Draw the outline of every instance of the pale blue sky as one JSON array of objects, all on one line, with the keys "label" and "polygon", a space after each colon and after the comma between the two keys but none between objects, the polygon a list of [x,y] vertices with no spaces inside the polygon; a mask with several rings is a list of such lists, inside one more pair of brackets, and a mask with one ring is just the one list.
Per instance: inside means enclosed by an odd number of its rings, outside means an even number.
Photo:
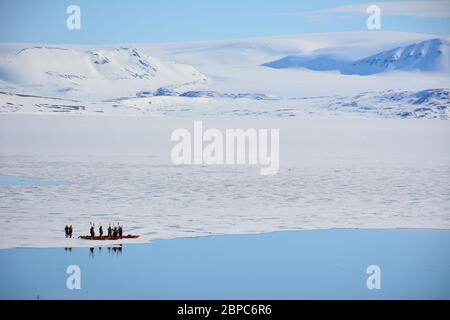
[{"label": "pale blue sky", "polygon": [[[237,38],[340,31],[359,31],[366,30],[366,6],[378,2],[362,1],[338,1],[334,0],[314,1],[282,0],[109,0],[0,0],[0,42],[80,43],[104,43],[182,41]],[[387,1],[379,3],[382,10],[382,30],[429,33],[450,35],[450,0],[404,1]],[[66,25],[66,7],[72,3],[81,7],[81,30],[67,30]]]}]

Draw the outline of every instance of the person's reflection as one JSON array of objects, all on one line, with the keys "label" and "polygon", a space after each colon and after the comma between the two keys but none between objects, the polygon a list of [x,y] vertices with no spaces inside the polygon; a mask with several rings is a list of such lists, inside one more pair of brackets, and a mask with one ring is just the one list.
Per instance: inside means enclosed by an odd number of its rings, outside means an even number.
[{"label": "person's reflection", "polygon": [[[118,246],[110,247],[106,247],[109,255],[114,254],[118,256],[120,254],[122,254],[123,247],[120,245]],[[89,250],[89,257],[94,258],[95,256],[95,247],[90,247]],[[71,252],[73,248],[67,247],[64,248],[65,253]],[[98,247],[98,251],[100,255],[102,251],[102,247]]]},{"label": "person's reflection", "polygon": [[122,247],[121,245],[117,247],[113,247],[112,249],[114,254],[115,253],[117,255],[122,254]]}]

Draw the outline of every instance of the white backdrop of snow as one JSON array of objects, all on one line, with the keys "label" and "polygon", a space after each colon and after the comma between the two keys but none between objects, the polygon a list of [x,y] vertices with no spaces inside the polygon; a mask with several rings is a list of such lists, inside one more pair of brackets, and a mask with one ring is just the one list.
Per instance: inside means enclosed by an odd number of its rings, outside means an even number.
[{"label": "white backdrop of snow", "polygon": [[[450,80],[446,72],[393,71],[370,75],[343,75],[336,71],[316,71],[304,69],[272,69],[260,65],[291,55],[331,56],[349,61],[356,61],[381,52],[436,38],[432,35],[380,32],[359,32],[355,33],[319,34],[288,37],[164,44],[138,44],[115,46],[39,46],[32,44],[0,44],[0,175],[65,180],[67,184],[31,186],[0,186],[0,247],[29,246],[84,246],[93,244],[75,240],[65,240],[61,234],[66,223],[74,223],[76,235],[86,233],[90,221],[104,224],[119,221],[125,225],[125,231],[144,235],[139,241],[148,242],[154,239],[224,233],[242,233],[304,228],[393,228],[397,227],[428,228],[450,228],[450,151],[448,122],[417,118],[448,119],[448,91]],[[189,128],[198,119],[204,119],[206,126],[221,128],[253,127],[280,128],[281,144],[280,174],[273,177],[260,177],[257,168],[235,167],[173,167],[169,161],[172,130],[182,127]],[[162,95],[153,94],[161,88]],[[401,116],[410,111],[412,116]]]}]

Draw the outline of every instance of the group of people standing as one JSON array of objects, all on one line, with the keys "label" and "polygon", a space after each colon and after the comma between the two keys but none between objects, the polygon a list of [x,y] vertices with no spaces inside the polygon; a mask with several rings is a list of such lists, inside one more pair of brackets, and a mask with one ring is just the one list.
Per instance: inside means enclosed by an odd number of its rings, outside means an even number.
[{"label": "group of people standing", "polygon": [[[117,237],[122,238],[123,233],[123,229],[121,225],[118,222],[117,226],[112,227],[110,223],[109,227],[107,229],[108,233],[108,237]],[[93,224],[91,223],[90,231],[90,235],[91,237],[95,237],[95,224]],[[101,238],[103,235],[103,228],[101,224],[98,229],[99,235]]]},{"label": "group of people standing", "polygon": [[[111,238],[122,238],[123,233],[123,229],[121,225],[117,222],[117,226],[112,227],[110,223],[107,229],[107,236]],[[73,226],[71,225],[66,225],[64,229],[65,231],[65,237],[68,238],[72,238],[73,230]],[[95,231],[95,224],[91,223],[90,222],[91,227],[90,228],[90,235],[93,239],[96,236]],[[102,225],[100,225],[98,229],[98,233],[101,238],[104,234]]]},{"label": "group of people standing", "polygon": [[65,228],[65,237],[67,238],[71,237],[69,238],[72,238],[73,231],[73,227],[71,224],[70,226],[66,225]]}]

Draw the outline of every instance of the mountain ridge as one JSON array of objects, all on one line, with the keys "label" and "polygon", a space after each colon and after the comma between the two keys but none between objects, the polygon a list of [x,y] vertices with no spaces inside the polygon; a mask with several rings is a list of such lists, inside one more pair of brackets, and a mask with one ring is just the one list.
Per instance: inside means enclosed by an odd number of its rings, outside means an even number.
[{"label": "mountain ridge", "polygon": [[190,65],[163,61],[148,55],[135,48],[129,47],[114,47],[106,49],[77,49],[48,46],[34,46],[24,48],[9,57],[0,57],[0,80],[15,85],[33,90],[44,89],[55,95],[72,92],[93,93],[97,90],[101,91],[124,92],[123,94],[136,92],[136,88],[144,89],[161,86],[161,84],[180,85],[187,83],[201,83],[207,81],[207,77]]},{"label": "mountain ridge", "polygon": [[278,69],[291,68],[304,68],[317,71],[331,71],[335,70],[346,75],[369,75],[398,70],[401,71],[412,71],[416,70],[430,72],[442,72],[446,73],[450,72],[450,41],[444,38],[435,38],[400,47],[393,48],[353,61],[348,61],[328,55],[323,55],[287,56],[283,58],[262,64],[264,66]]}]

